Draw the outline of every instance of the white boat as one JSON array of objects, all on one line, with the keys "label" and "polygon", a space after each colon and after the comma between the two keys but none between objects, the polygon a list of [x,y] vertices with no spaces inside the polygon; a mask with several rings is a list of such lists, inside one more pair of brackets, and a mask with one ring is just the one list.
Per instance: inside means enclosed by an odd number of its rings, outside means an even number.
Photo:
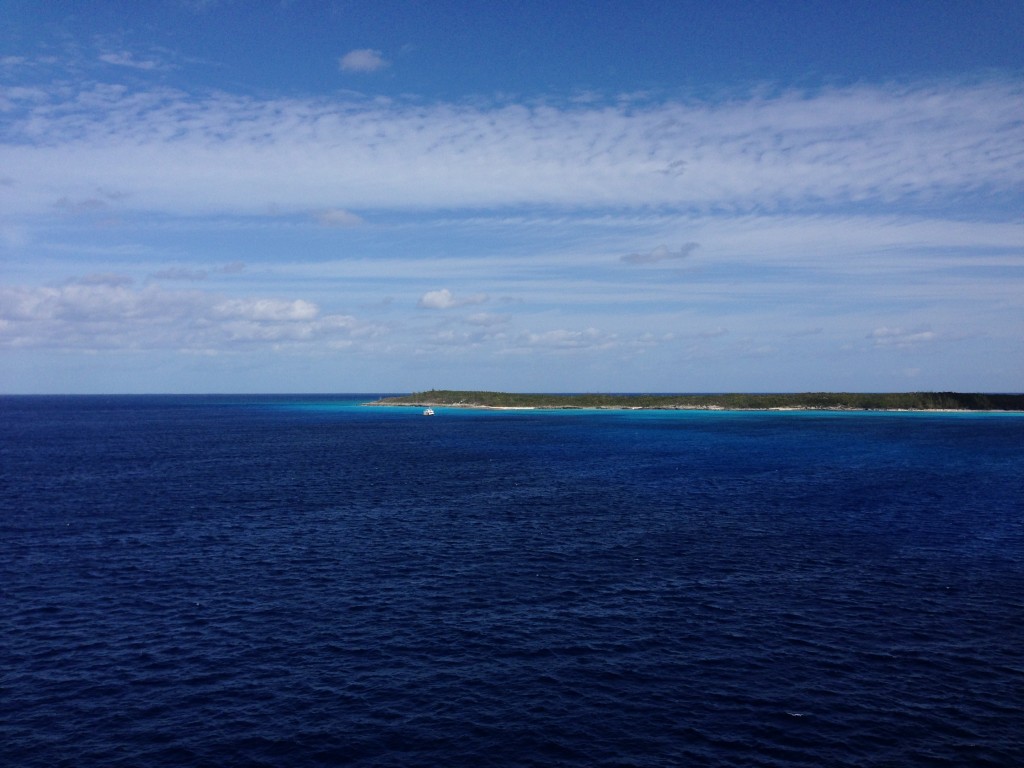
[{"label": "white boat", "polygon": [[428,407],[423,411],[423,415],[426,416],[431,416],[435,415],[435,413],[433,409]]}]

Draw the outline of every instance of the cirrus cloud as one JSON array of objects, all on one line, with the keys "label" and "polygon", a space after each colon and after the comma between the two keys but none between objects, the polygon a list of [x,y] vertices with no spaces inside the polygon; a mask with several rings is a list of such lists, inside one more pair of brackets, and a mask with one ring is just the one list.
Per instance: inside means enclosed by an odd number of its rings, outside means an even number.
[{"label": "cirrus cloud", "polygon": [[679,260],[688,258],[699,246],[698,243],[690,242],[685,244],[675,251],[671,251],[666,245],[660,245],[651,251],[646,253],[634,253],[622,256],[621,261],[632,264],[651,264],[669,260]]},{"label": "cirrus cloud", "polygon": [[127,67],[146,71],[160,69],[161,65],[158,61],[151,59],[137,59],[130,51],[120,51],[101,54],[98,59],[105,63],[117,66]]},{"label": "cirrus cloud", "polygon": [[540,332],[529,332],[520,336],[518,340],[521,345],[528,347],[536,347],[561,350],[606,349],[613,346],[617,343],[617,336],[613,334],[607,334],[595,328],[591,327],[583,330],[556,329]]},{"label": "cirrus cloud", "polygon": [[877,347],[890,347],[905,348],[936,341],[938,337],[936,333],[930,330],[908,330],[901,328],[883,327],[875,328],[868,336]]},{"label": "cirrus cloud", "polygon": [[1018,107],[1024,95],[1019,84],[993,81],[971,84],[848,87],[710,103],[675,101],[607,105],[419,102],[396,100],[263,99],[222,93],[195,95],[171,89],[136,90],[122,85],[98,84],[69,92],[63,84],[40,94],[0,88],[8,113],[0,134],[0,164],[9,183],[0,186],[0,207],[12,214],[44,213],[60,201],[95,200],[97,188],[115,196],[120,210],[183,215],[264,214],[270,205],[283,212],[383,209],[414,210],[542,205],[593,208],[662,206],[703,209],[725,206],[734,211],[813,210],[844,204],[933,203],[966,205],[973,199],[997,199],[1018,188],[1024,173],[1024,127]]}]

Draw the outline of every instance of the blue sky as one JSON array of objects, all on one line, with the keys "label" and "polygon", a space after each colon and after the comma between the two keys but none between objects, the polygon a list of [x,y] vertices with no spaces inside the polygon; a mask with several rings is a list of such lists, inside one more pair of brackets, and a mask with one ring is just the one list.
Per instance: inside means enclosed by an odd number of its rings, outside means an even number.
[{"label": "blue sky", "polygon": [[1024,4],[1017,2],[506,2],[30,2],[0,1],[0,392],[408,392],[432,387],[538,391],[1023,390],[1024,360]]}]

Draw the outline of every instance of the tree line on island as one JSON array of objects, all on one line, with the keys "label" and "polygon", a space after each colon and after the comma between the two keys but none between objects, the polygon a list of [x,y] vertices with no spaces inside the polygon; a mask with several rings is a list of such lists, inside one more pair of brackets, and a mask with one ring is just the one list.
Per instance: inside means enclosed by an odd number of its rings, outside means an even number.
[{"label": "tree line on island", "polygon": [[554,394],[445,390],[431,390],[407,395],[382,398],[370,405],[385,405],[560,409],[714,409],[731,410],[802,409],[839,410],[959,410],[976,411],[993,410],[1016,411],[1024,410],[1024,394],[998,394],[942,392],[872,393],[844,393],[822,392],[811,393],[639,394]]}]

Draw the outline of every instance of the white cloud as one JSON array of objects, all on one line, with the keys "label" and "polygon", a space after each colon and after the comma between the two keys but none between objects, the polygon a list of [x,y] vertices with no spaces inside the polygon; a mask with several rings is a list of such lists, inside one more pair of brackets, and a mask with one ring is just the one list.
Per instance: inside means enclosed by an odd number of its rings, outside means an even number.
[{"label": "white cloud", "polygon": [[370,49],[355,49],[342,56],[339,61],[339,66],[342,71],[364,73],[376,72],[388,66],[388,62],[382,57],[381,51]]},{"label": "white cloud", "polygon": [[99,56],[99,60],[111,65],[120,66],[144,70],[152,70],[160,68],[160,63],[152,59],[142,60],[136,59],[133,53],[126,51],[113,52],[106,53]]},{"label": "white cloud", "polygon": [[333,209],[317,212],[316,219],[321,225],[335,227],[352,227],[361,225],[365,222],[360,216],[343,209]]},{"label": "white cloud", "polygon": [[219,302],[213,307],[213,314],[219,317],[257,321],[310,321],[316,318],[319,313],[318,306],[304,300],[256,299],[230,299]]},{"label": "white cloud", "polygon": [[487,301],[487,296],[483,294],[479,294],[457,299],[448,288],[436,290],[429,291],[422,296],[418,303],[419,307],[425,309],[437,309],[442,310],[456,307],[483,303]]},{"label": "white cloud", "polygon": [[447,288],[426,292],[420,299],[418,305],[419,307],[429,309],[446,309],[455,306],[455,301],[451,292]]},{"label": "white cloud", "polygon": [[85,350],[166,349],[189,351],[227,350],[240,343],[323,343],[330,346],[379,333],[380,329],[360,322],[350,315],[324,314],[312,301],[269,298],[229,298],[201,291],[167,291],[153,284],[136,290],[124,281],[93,279],[50,288],[0,287],[0,347],[11,349],[41,348]]}]

